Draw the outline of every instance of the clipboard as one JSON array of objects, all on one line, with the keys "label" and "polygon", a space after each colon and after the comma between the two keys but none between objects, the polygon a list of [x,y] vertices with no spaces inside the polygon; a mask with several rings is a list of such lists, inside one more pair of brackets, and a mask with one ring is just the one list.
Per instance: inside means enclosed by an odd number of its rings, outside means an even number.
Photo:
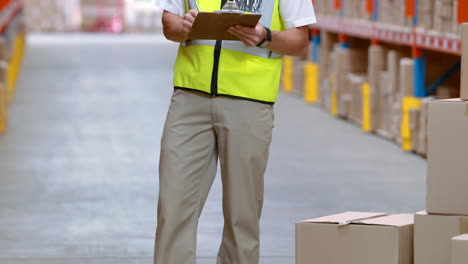
[{"label": "clipboard", "polygon": [[260,20],[261,14],[228,13],[216,12],[199,12],[195,20],[191,30],[188,37],[191,40],[197,39],[204,40],[239,40],[237,37],[227,32],[230,27],[236,25],[240,25],[252,27],[256,26]]}]

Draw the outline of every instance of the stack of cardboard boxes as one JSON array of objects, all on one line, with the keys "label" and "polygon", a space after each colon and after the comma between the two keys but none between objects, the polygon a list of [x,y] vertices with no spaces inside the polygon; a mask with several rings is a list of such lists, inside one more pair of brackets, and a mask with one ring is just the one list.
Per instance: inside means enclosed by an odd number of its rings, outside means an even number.
[{"label": "stack of cardboard boxes", "polygon": [[405,0],[378,0],[378,22],[385,24],[400,26],[407,27],[412,27],[413,23],[412,19],[406,16],[405,11]]},{"label": "stack of cardboard boxes", "polygon": [[[428,159],[427,182],[427,210],[413,215],[392,215],[381,213],[359,213],[351,212],[303,221],[296,224],[296,264],[318,263],[337,264],[347,263],[352,264],[374,263],[385,264],[468,264],[468,193],[465,189],[468,185],[468,38],[468,23],[463,25],[463,37],[461,98],[430,101],[424,100],[423,109],[427,106],[428,111],[411,111],[409,115],[414,115],[414,120],[422,120],[421,115],[428,115]],[[425,126],[421,123],[414,123],[412,127]],[[406,64],[410,61],[401,61],[400,65]],[[415,144],[422,138],[416,138]]]},{"label": "stack of cardboard boxes", "polygon": [[331,70],[329,78],[330,90],[332,95],[337,97],[332,99],[336,101],[336,106],[337,114],[341,117],[347,119],[350,117],[352,105],[353,91],[354,87],[349,82],[349,74],[365,75],[367,67],[367,51],[363,49],[342,47],[340,44],[336,44],[331,55]]},{"label": "stack of cardboard boxes", "polygon": [[359,126],[363,125],[362,124],[363,94],[362,88],[364,83],[367,82],[367,75],[365,74],[350,73],[347,77],[347,81],[349,85],[351,100],[350,112],[348,117],[350,121]]},{"label": "stack of cardboard boxes", "polygon": [[321,31],[320,36],[321,40],[319,52],[319,69],[320,103],[323,109],[331,110],[330,81],[330,71],[332,58],[331,57],[332,52],[334,48],[334,44],[337,42],[337,38],[336,34],[332,34],[325,31]]},{"label": "stack of cardboard boxes", "polygon": [[371,15],[366,12],[366,10],[365,1],[357,0],[350,0],[346,1],[342,1],[343,7],[344,16],[351,19],[361,20],[365,20],[370,21],[371,19]]},{"label": "stack of cardboard boxes", "polygon": [[427,212],[417,213],[415,219],[415,264],[443,264],[447,263],[460,264],[468,262],[468,237],[459,235],[468,233],[468,193],[465,188],[468,184],[468,142],[467,138],[468,132],[468,102],[463,100],[468,100],[468,79],[466,75],[468,71],[468,24],[463,24],[462,80],[461,85],[462,98],[431,101],[429,105],[428,140],[427,206]]},{"label": "stack of cardboard boxes", "polygon": [[419,20],[418,22],[419,26],[427,30],[429,30],[433,29],[434,19],[434,0],[422,0],[424,1],[419,1],[418,10],[418,16]]},{"label": "stack of cardboard boxes", "polygon": [[459,35],[461,32],[461,26],[458,22],[458,0],[426,0],[422,1],[419,1],[418,10],[418,23],[420,27],[425,29],[425,30],[437,32],[450,35]]},{"label": "stack of cardboard boxes", "polygon": [[[368,110],[370,119],[370,130],[378,135],[399,144],[403,142],[401,126],[406,115],[403,109],[405,98],[412,98],[414,94],[414,61],[410,56],[410,50],[383,45],[375,45],[367,46],[361,42],[355,42],[352,38],[349,43],[349,47],[343,47],[342,43],[337,43],[337,35],[321,30],[321,43],[319,49],[314,49],[318,54],[312,55],[307,58],[292,58],[292,73],[293,93],[302,96],[304,92],[304,64],[312,57],[318,57],[319,75],[320,103],[323,108],[331,113],[364,127],[362,120]],[[409,108],[409,124],[411,143],[411,150],[423,156],[427,156],[427,103],[433,99],[460,98],[459,76],[457,72],[443,84],[437,88],[434,96],[421,99],[421,107]],[[444,58],[442,54],[431,53],[427,60],[440,62],[436,64],[429,64],[427,68],[427,82],[431,83],[438,79],[454,62],[456,58]],[[369,96],[364,96],[362,88],[365,83],[369,84]]]},{"label": "stack of cardboard boxes", "polygon": [[[459,35],[461,30],[457,19],[458,9],[458,0],[420,0],[417,7],[418,17],[418,26],[428,31],[433,31],[439,34]],[[378,8],[377,13],[377,22],[384,26],[387,25],[405,27],[409,29],[413,26],[413,18],[406,16],[406,7],[405,0],[378,0],[376,7]],[[365,7],[366,1],[358,0],[353,0],[341,1],[342,7],[342,12],[335,9],[335,1],[325,0],[316,0],[315,3],[316,10],[318,14],[332,16],[342,16],[351,19],[356,19],[364,21],[371,21],[371,15],[366,12]]]},{"label": "stack of cardboard boxes", "polygon": [[433,30],[440,32],[451,34],[460,34],[460,26],[457,19],[458,9],[458,1],[450,0],[435,0],[434,6],[433,21]]}]

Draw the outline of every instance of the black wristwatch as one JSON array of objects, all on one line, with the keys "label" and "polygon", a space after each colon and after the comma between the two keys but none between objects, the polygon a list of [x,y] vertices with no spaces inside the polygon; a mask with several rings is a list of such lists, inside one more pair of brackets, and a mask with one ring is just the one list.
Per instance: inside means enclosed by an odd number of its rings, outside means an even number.
[{"label": "black wristwatch", "polygon": [[265,38],[257,45],[257,47],[262,48],[266,48],[272,41],[272,36],[271,31],[268,27],[264,27],[267,33]]}]

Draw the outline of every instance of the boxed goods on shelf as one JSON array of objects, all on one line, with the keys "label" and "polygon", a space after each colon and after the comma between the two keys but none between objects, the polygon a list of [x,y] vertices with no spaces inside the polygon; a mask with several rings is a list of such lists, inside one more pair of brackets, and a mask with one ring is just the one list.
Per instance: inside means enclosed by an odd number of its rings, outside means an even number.
[{"label": "boxed goods on shelf", "polygon": [[419,146],[419,140],[418,136],[420,133],[420,127],[421,109],[415,108],[409,110],[410,123],[411,141],[411,145],[413,150],[415,150],[420,147]]},{"label": "boxed goods on shelf", "polygon": [[413,25],[413,20],[405,15],[405,0],[379,0],[378,5],[378,21],[381,23],[409,27]]},{"label": "boxed goods on shelf", "polygon": [[305,74],[304,70],[305,64],[309,61],[304,58],[300,57],[292,57],[293,65],[293,79],[292,77],[293,88],[292,92],[297,95],[301,97],[305,96],[304,95],[305,79]]},{"label": "boxed goods on shelf", "polygon": [[371,15],[366,12],[366,10],[365,1],[361,1],[357,0],[359,1],[344,1],[342,2],[343,6],[343,12],[345,17],[352,19],[366,20],[370,20],[371,19]]},{"label": "boxed goods on shelf", "polygon": [[319,72],[320,94],[320,103],[323,109],[328,109],[329,111],[331,107],[330,96],[330,68],[331,62],[330,64],[332,54],[334,47],[334,45],[337,41],[337,36],[326,31],[321,31],[320,36],[321,42],[319,52]]},{"label": "boxed goods on shelf", "polygon": [[305,96],[304,95],[305,83],[305,66],[308,61],[303,57],[291,56],[285,57],[284,63],[282,79],[282,84],[284,92],[292,93],[301,97]]},{"label": "boxed goods on shelf", "polygon": [[451,34],[460,34],[460,26],[458,23],[457,15],[458,13],[458,1],[442,0],[435,0],[434,7],[434,11],[433,25],[432,29],[436,31]]},{"label": "boxed goods on shelf", "polygon": [[401,85],[408,80],[400,78],[400,67],[401,61],[405,54],[399,51],[393,50],[389,50],[387,53],[387,60],[386,71],[380,71],[380,77],[378,86],[372,88],[376,96],[372,98],[377,101],[373,104],[377,106],[376,117],[376,122],[374,123],[375,131],[380,135],[391,140],[399,142],[401,117],[402,113],[401,111],[402,107],[403,93]]},{"label": "boxed goods on shelf", "polygon": [[450,99],[446,100],[433,101],[429,103],[428,142],[427,211],[434,214],[443,214],[468,215],[468,193],[466,189],[468,185],[468,164],[465,159],[468,155],[468,141],[464,140],[468,132],[468,103],[459,99]]},{"label": "boxed goods on shelf", "polygon": [[453,5],[452,1],[439,0],[435,0],[434,17],[434,30],[441,32],[451,32],[453,28],[453,22],[452,18],[453,12]]},{"label": "boxed goods on shelf", "polygon": [[80,13],[79,6],[79,0],[69,0],[65,1],[61,0],[27,0],[23,2],[27,28],[28,31],[37,32],[62,32],[73,31],[79,28]]},{"label": "boxed goods on shelf", "polygon": [[415,264],[443,264],[450,263],[451,255],[451,237],[463,234],[464,230],[462,223],[465,223],[468,219],[466,216],[452,215],[432,215],[425,212],[420,212],[415,215],[414,224],[414,250]]},{"label": "boxed goods on shelf", "polygon": [[357,19],[363,22],[372,21],[377,22],[379,28],[390,29],[400,32],[408,30],[411,31],[416,21],[419,32],[421,28],[432,35],[456,37],[460,34],[460,26],[458,22],[458,0],[421,0],[416,2],[418,6],[415,7],[415,18],[409,16],[406,7],[409,1],[403,0],[373,0],[373,8],[377,10],[367,10],[367,1],[340,1],[339,9],[336,9],[335,1],[323,0],[317,0],[315,3],[317,14],[332,17],[339,17],[348,20],[347,22],[356,22]]},{"label": "boxed goods on shelf", "polygon": [[[364,49],[343,47],[339,44],[336,44],[330,58],[329,78],[330,92],[331,100],[336,100],[336,111],[339,116],[346,118],[348,118],[351,110],[351,100],[352,96],[350,86],[347,77],[349,73],[364,73],[367,68],[367,51]],[[333,105],[331,111],[334,112],[334,106]]]},{"label": "boxed goods on shelf", "polygon": [[341,214],[303,221],[296,224],[296,264],[303,264],[317,263],[338,264],[346,263],[350,264],[413,264],[413,226],[414,216],[404,214],[390,215],[382,213],[367,213],[349,212]]},{"label": "boxed goods on shelf", "polygon": [[419,26],[427,30],[431,30],[433,28],[434,20],[434,0],[425,0],[423,1],[418,1],[418,8]]},{"label": "boxed goods on shelf", "polygon": [[380,73],[386,69],[387,59],[386,54],[386,50],[383,46],[377,45],[373,45],[369,47],[369,51],[368,76],[369,82],[371,89],[370,93],[371,107],[371,121],[373,130],[379,126],[379,98],[380,96],[378,92],[380,88]]},{"label": "boxed goods on shelf", "polygon": [[400,61],[400,86],[404,97],[405,96],[413,96],[414,94],[414,60],[412,59],[406,58],[402,58]]},{"label": "boxed goods on shelf", "polygon": [[320,14],[327,15],[332,15],[336,16],[339,15],[339,11],[334,8],[334,1],[326,0],[316,0],[314,3],[315,11]]},{"label": "boxed goods on shelf", "polygon": [[362,90],[363,85],[367,80],[367,76],[363,74],[356,74],[352,73],[347,75],[347,79],[349,84],[351,97],[349,119],[356,124],[361,126],[362,122],[363,97]]},{"label": "boxed goods on shelf", "polygon": [[464,264],[467,262],[468,256],[468,235],[466,234],[452,238],[452,249],[451,260],[451,264]]}]

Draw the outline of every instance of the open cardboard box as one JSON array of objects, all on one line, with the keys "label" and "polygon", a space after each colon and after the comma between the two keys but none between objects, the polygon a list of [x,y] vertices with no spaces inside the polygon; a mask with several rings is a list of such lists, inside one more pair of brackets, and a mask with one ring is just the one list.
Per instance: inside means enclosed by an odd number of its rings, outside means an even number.
[{"label": "open cardboard box", "polygon": [[414,216],[410,214],[400,214],[392,215],[381,213],[348,212],[341,214],[335,215],[303,221],[296,224],[296,264],[324,263],[329,264],[409,264],[413,264],[413,228]]}]

